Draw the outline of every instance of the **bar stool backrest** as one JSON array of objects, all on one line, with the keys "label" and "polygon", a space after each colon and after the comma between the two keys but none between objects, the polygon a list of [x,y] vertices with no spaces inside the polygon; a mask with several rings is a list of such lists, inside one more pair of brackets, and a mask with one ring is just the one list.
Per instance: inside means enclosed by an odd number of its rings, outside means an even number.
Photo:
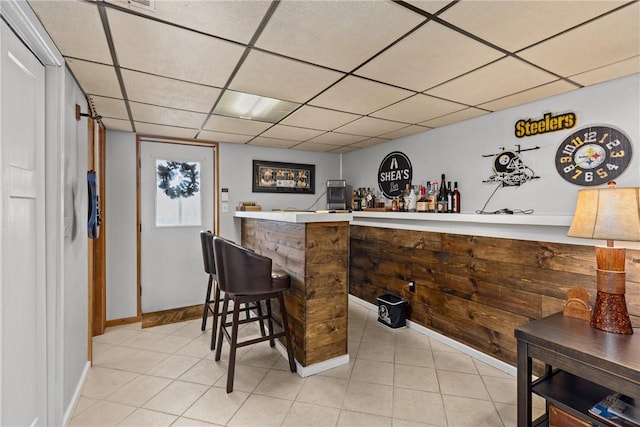
[{"label": "bar stool backrest", "polygon": [[216,267],[218,283],[221,290],[232,294],[243,294],[247,295],[268,293],[272,291],[272,278],[271,274],[272,266],[272,260],[249,250],[241,246],[222,238],[215,236],[213,242],[214,261]]},{"label": "bar stool backrest", "polygon": [[201,231],[200,233],[202,252],[204,269],[207,274],[214,275],[216,274],[213,251],[213,242],[214,234],[209,231]]}]

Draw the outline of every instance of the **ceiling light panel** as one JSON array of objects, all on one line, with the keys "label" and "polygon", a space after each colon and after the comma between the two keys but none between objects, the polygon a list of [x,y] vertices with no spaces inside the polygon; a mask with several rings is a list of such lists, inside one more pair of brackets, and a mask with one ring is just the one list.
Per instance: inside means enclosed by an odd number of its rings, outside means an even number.
[{"label": "ceiling light panel", "polygon": [[336,131],[349,134],[373,137],[405,127],[406,123],[401,123],[369,117],[364,117],[339,128]]},{"label": "ceiling light panel", "polygon": [[133,102],[129,102],[134,121],[139,122],[144,122],[164,125],[198,129],[206,119],[206,114],[168,108]]},{"label": "ceiling light panel", "polygon": [[129,100],[133,101],[186,110],[208,113],[221,92],[221,89],[177,80],[123,69],[122,74],[127,94]]},{"label": "ceiling light panel", "polygon": [[635,3],[630,6],[540,44],[519,53],[521,57],[559,74],[566,76],[577,74],[640,55],[640,3]]},{"label": "ceiling light panel", "polygon": [[204,127],[207,130],[238,134],[255,136],[261,133],[273,125],[270,123],[229,117],[217,115],[212,115],[208,120]]},{"label": "ceiling light panel", "polygon": [[137,134],[142,134],[158,136],[180,138],[189,139],[193,139],[198,130],[178,127],[167,126],[156,124],[135,122],[136,130]]},{"label": "ceiling light panel", "polygon": [[244,43],[248,43],[256,30],[269,7],[270,2],[262,1],[161,1],[155,2],[155,10],[151,11],[137,6],[128,0],[108,0],[108,2],[164,21],[173,22],[179,25],[219,37]]},{"label": "ceiling light panel", "polygon": [[621,1],[565,1],[461,1],[442,13],[439,17],[477,36],[509,51],[513,52],[538,42],[559,33],[617,7],[625,2]]},{"label": "ceiling light panel", "polygon": [[66,58],[66,62],[72,72],[79,82],[82,88],[86,93],[91,94],[116,98],[124,98],[121,90],[114,67],[113,66],[94,63],[76,59]]},{"label": "ceiling light panel", "polygon": [[416,91],[423,91],[490,62],[504,56],[500,51],[489,47],[435,22],[429,22],[356,71],[356,74]]},{"label": "ceiling light panel", "polygon": [[252,50],[245,60],[230,84],[229,88],[237,91],[302,103],[308,100],[344,76],[344,74],[304,63],[284,58],[268,53]]},{"label": "ceiling light panel", "polygon": [[508,57],[494,63],[455,79],[426,92],[427,94],[451,100],[469,105],[475,105],[531,88],[558,79],[552,75],[515,58]]},{"label": "ceiling light panel", "polygon": [[375,112],[371,116],[413,124],[418,123],[456,111],[466,108],[468,107],[465,105],[421,94],[418,94],[409,98]]},{"label": "ceiling light panel", "polygon": [[227,90],[223,94],[215,108],[214,113],[231,117],[273,123],[277,122],[297,108],[300,104],[280,100],[251,94]]},{"label": "ceiling light panel", "polygon": [[244,50],[242,46],[190,31],[146,19],[123,12],[108,9],[108,15],[119,63],[122,67],[187,81],[219,87],[224,87]]},{"label": "ceiling light panel", "polygon": [[340,110],[351,113],[366,115],[409,96],[413,95],[413,92],[393,87],[353,76],[349,76],[324,92],[309,103],[316,106]]},{"label": "ceiling light panel", "polygon": [[471,107],[466,109],[459,111],[421,123],[423,125],[435,128],[462,121],[488,114],[488,112],[486,111]]},{"label": "ceiling light panel", "polygon": [[496,111],[546,98],[573,90],[578,88],[577,87],[563,80],[558,80],[517,93],[494,100],[477,106],[481,108],[492,111]]},{"label": "ceiling light panel", "polygon": [[609,80],[636,73],[640,73],[640,56],[635,56],[635,57],[608,65],[583,73],[571,76],[571,80],[586,86],[595,84]]},{"label": "ceiling light panel", "polygon": [[120,99],[95,96],[89,96],[89,97],[99,116],[119,119],[128,120],[129,118],[124,100]]},{"label": "ceiling light panel", "polygon": [[197,139],[200,140],[229,143],[240,144],[244,144],[254,137],[252,136],[241,135],[221,132],[208,131],[204,130],[198,135]]},{"label": "ceiling light panel", "polygon": [[323,130],[332,130],[357,119],[360,115],[353,114],[305,105],[300,108],[284,119],[281,123],[286,125],[304,127]]},{"label": "ceiling light panel", "polygon": [[64,56],[76,57],[106,64],[112,64],[112,60],[97,6],[93,3],[78,1],[30,1],[29,3],[44,25],[58,48]]},{"label": "ceiling light panel", "polygon": [[373,1],[289,1],[280,2],[272,17],[256,43],[257,47],[309,62],[348,72],[358,66],[423,21],[423,17],[391,2]]},{"label": "ceiling light panel", "polygon": [[262,132],[261,136],[283,139],[287,139],[295,141],[305,141],[325,133],[325,131],[315,130],[303,128],[289,126],[279,125],[275,125],[263,133]]}]

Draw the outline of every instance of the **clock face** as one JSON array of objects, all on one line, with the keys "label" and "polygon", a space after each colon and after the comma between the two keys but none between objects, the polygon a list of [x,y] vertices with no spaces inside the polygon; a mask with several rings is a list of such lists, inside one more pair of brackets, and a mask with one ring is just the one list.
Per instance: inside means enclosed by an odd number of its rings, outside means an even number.
[{"label": "clock face", "polygon": [[584,186],[594,186],[609,182],[622,174],[629,164],[632,156],[632,146],[627,136],[618,129],[608,126],[591,126],[575,131],[560,144],[555,157],[555,163],[558,173],[567,181],[573,184]]}]

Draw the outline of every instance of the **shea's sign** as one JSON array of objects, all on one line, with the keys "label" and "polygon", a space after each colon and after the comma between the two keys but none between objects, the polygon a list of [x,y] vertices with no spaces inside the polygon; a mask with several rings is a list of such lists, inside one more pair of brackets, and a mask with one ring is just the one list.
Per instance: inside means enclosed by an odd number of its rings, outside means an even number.
[{"label": "shea's sign", "polygon": [[577,124],[577,118],[575,113],[569,112],[570,113],[559,114],[554,117],[551,113],[547,113],[540,119],[523,119],[516,122],[515,127],[515,136],[518,138],[557,131],[572,128]]},{"label": "shea's sign", "polygon": [[407,184],[411,184],[412,180],[412,166],[410,160],[404,153],[395,151],[389,154],[383,159],[380,165],[378,173],[378,185],[384,196],[390,199],[392,199],[400,196],[406,187]]}]

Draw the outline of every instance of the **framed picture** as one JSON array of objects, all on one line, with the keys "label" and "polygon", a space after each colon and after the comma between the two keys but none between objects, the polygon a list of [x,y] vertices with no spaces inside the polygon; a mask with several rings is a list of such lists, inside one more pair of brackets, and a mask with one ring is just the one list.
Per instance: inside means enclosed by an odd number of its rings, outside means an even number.
[{"label": "framed picture", "polygon": [[252,192],[285,193],[315,194],[315,165],[257,160],[253,160],[253,171]]}]

